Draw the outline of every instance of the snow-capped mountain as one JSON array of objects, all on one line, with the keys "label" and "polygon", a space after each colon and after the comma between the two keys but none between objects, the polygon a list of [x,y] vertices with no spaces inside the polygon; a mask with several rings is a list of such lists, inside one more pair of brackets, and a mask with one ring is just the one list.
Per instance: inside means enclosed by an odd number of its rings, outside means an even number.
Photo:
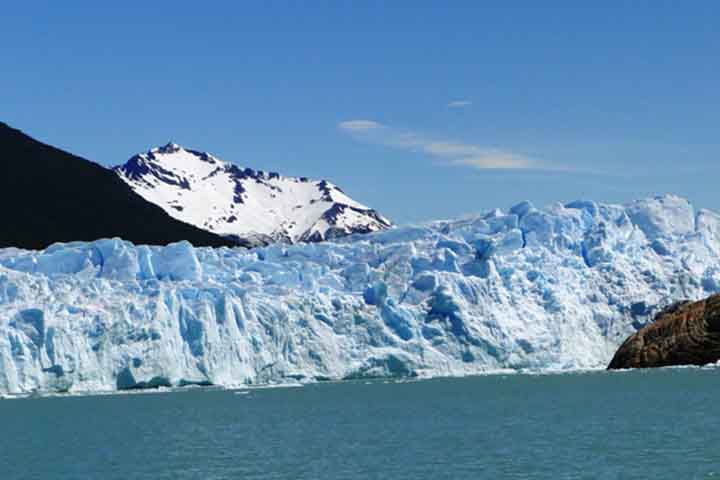
[{"label": "snow-capped mountain", "polygon": [[173,142],[133,157],[123,165],[114,168],[120,177],[145,199],[160,206],[171,216],[214,233],[262,243],[278,241],[291,243],[319,241],[355,233],[366,233],[383,230],[391,226],[390,222],[374,210],[351,199],[338,187],[325,180],[316,181],[301,177],[286,177],[273,172],[244,168],[221,160],[207,153],[186,149]]},{"label": "snow-capped mountain", "polygon": [[699,299],[720,290],[720,216],[672,195],[617,206],[583,201],[537,209],[527,202],[467,219],[403,227],[321,243],[277,244],[257,249],[195,248],[185,241],[162,247],[136,246],[120,239],[56,244],[43,251],[0,250],[0,393],[106,390],[199,384],[234,385],[387,376],[465,375],[499,370],[604,368],[623,339],[649,322],[660,308],[681,299]]}]

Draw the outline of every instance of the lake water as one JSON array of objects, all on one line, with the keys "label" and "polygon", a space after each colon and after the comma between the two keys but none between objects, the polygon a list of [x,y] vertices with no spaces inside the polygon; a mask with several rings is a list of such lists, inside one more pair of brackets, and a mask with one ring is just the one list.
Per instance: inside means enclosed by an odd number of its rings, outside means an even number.
[{"label": "lake water", "polygon": [[0,400],[0,479],[21,479],[459,479],[530,478],[549,479],[720,478],[720,369],[666,369],[650,371],[548,375],[517,375],[427,380],[407,383],[361,382],[317,384],[300,388],[255,389],[243,394],[230,391],[206,390],[127,395]]}]

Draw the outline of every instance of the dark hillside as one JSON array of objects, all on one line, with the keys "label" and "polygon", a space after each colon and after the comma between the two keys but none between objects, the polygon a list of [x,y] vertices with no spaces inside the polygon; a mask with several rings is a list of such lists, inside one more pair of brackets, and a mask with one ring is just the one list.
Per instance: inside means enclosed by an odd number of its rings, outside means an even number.
[{"label": "dark hillside", "polygon": [[230,246],[235,244],[229,240],[172,218],[159,207],[145,200],[137,194],[112,171],[94,163],[37,141],[0,121],[0,247],[13,246],[30,249],[41,249],[52,243],[113,237],[119,237],[137,244],[165,244],[186,239],[196,246]]}]

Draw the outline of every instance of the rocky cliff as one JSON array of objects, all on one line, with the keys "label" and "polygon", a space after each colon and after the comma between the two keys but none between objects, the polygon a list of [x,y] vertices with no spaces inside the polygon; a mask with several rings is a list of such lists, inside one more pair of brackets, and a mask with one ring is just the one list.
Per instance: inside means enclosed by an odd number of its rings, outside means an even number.
[{"label": "rocky cliff", "polygon": [[720,361],[720,295],[714,295],[706,299],[696,302],[679,302],[659,313],[654,322],[646,326],[628,338],[617,351],[607,369],[636,368],[646,368],[679,365],[703,365]]}]

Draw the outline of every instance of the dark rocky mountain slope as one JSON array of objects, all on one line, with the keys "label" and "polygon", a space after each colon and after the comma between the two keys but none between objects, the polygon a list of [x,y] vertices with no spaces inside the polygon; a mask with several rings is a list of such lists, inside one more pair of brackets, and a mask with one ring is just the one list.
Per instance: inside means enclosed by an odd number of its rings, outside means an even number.
[{"label": "dark rocky mountain slope", "polygon": [[41,249],[53,243],[114,237],[120,237],[137,244],[165,244],[185,239],[197,246],[220,246],[237,244],[230,240],[172,218],[159,207],[145,200],[135,192],[112,171],[92,162],[40,142],[0,122],[0,201],[2,205],[2,227],[0,231],[0,247],[12,246],[30,249]]}]

